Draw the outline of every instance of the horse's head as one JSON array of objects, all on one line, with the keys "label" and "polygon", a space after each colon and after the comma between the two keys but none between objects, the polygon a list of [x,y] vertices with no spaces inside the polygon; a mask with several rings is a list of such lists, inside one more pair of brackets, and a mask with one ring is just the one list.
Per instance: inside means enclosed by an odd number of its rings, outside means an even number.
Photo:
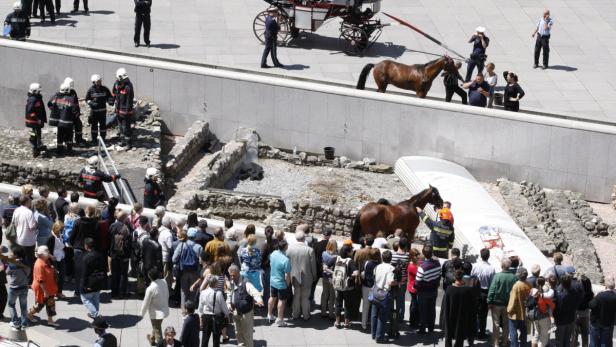
[{"label": "horse's head", "polygon": [[430,185],[428,191],[429,195],[430,194],[428,202],[429,203],[433,205],[438,209],[442,208],[443,204],[443,201],[437,188]]}]

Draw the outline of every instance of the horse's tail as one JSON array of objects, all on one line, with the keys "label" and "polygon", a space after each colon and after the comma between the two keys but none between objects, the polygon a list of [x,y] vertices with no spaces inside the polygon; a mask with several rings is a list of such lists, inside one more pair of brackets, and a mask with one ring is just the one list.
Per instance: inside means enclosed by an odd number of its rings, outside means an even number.
[{"label": "horse's tail", "polygon": [[366,64],[362,70],[357,84],[356,89],[363,90],[365,89],[365,86],[368,74],[373,67],[374,69],[374,64],[368,63],[370,64]]},{"label": "horse's tail", "polygon": [[359,243],[360,236],[361,232],[361,224],[360,220],[361,212],[358,212],[355,217],[354,222],[351,238],[354,243]]}]

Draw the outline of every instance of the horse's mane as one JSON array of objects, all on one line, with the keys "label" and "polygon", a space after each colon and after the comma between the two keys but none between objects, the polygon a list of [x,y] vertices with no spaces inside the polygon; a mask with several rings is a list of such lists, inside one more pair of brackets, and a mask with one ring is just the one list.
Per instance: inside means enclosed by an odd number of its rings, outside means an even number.
[{"label": "horse's mane", "polygon": [[413,64],[412,66],[416,67],[418,69],[423,69],[430,65],[435,63],[443,57],[440,57],[438,58],[423,64]]},{"label": "horse's mane", "polygon": [[427,188],[421,191],[417,194],[412,196],[410,199],[406,200],[409,203],[413,203],[418,201],[424,194],[429,188]]}]

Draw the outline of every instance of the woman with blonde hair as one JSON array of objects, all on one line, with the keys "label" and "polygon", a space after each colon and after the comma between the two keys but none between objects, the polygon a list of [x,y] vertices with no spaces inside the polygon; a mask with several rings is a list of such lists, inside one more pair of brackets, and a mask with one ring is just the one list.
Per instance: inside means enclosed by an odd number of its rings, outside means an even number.
[{"label": "woman with blonde hair", "polygon": [[253,234],[248,234],[246,247],[240,249],[239,257],[241,264],[241,275],[249,281],[257,290],[261,292],[263,291],[263,287],[261,283],[262,263],[262,259],[261,250],[256,247],[257,237]]},{"label": "woman with blonde hair", "polygon": [[50,253],[53,257],[52,258],[54,266],[57,272],[57,281],[58,293],[56,296],[57,299],[63,299],[64,295],[62,294],[65,275],[65,253],[64,242],[62,236],[62,232],[64,228],[64,224],[60,221],[58,221],[53,224],[52,229],[52,234],[47,238],[46,245]]},{"label": "woman with blonde hair", "polygon": [[320,256],[322,257],[323,275],[322,280],[321,309],[321,317],[325,318],[328,317],[328,311],[330,319],[335,319],[335,298],[336,293],[331,280],[338,251],[337,242],[331,238],[326,245],[326,249]]},{"label": "woman with blonde hair", "polygon": [[47,246],[39,246],[36,253],[37,259],[34,265],[32,287],[35,299],[35,305],[28,311],[28,319],[31,321],[35,321],[34,314],[39,313],[45,306],[48,318],[47,323],[49,326],[58,327],[57,323],[54,322],[53,318],[56,314],[55,309],[55,298],[58,289],[57,287],[55,275],[55,270],[51,262],[52,261],[52,257]]}]

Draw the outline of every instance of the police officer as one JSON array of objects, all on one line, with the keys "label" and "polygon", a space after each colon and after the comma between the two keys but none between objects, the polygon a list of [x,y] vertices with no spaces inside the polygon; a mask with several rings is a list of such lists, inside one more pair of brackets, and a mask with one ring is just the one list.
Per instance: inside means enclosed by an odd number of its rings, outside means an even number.
[{"label": "police officer", "polygon": [[79,178],[79,183],[83,189],[84,196],[90,198],[96,199],[97,193],[100,192],[104,192],[103,182],[111,182],[120,178],[120,175],[109,175],[98,169],[98,163],[99,161],[98,156],[91,156],[87,161],[87,165],[82,169]]},{"label": "police officer", "polygon": [[421,220],[429,227],[431,231],[429,244],[432,246],[434,255],[440,258],[448,258],[448,251],[453,245],[455,237],[453,225],[449,216],[443,211],[443,213],[439,212],[439,220],[435,222],[418,207],[417,211]]},{"label": "police officer", "polygon": [[46,109],[41,95],[41,87],[39,83],[32,83],[29,88],[28,96],[25,113],[25,126],[30,129],[29,132],[29,141],[32,146],[33,157],[38,157],[40,153],[44,148],[41,142],[41,130],[47,121]]},{"label": "police officer", "polygon": [[470,82],[474,68],[477,67],[478,73],[482,73],[486,59],[487,59],[486,50],[489,44],[489,38],[485,34],[485,28],[481,26],[476,28],[476,33],[472,36],[468,42],[473,44],[473,48],[472,52],[468,61],[466,77],[465,82]]},{"label": "police officer", "polygon": [[[73,14],[75,14],[78,12],[79,6],[79,0],[74,0],[73,3],[73,10],[69,13]],[[89,14],[88,1],[89,0],[83,0],[84,14],[87,15]]]},{"label": "police officer", "polygon": [[159,177],[158,170],[155,168],[147,168],[145,178],[144,201],[144,207],[149,208],[155,208],[160,205],[164,205],[165,198],[161,188],[158,183]]},{"label": "police officer", "polygon": [[64,83],[68,84],[70,88],[70,95],[74,98],[74,102],[76,106],[77,110],[77,116],[74,120],[74,132],[75,144],[80,147],[85,147],[85,141],[83,138],[83,124],[80,117],[80,113],[79,99],[77,93],[74,88],[74,80],[70,77],[65,77]]},{"label": "police officer", "polygon": [[135,20],[134,39],[135,47],[139,47],[140,43],[140,39],[141,27],[143,26],[144,33],[143,34],[146,47],[150,47],[150,38],[149,40],[151,22],[150,21],[150,16],[152,0],[134,0],[135,5],[134,10],[136,15]]},{"label": "police officer", "polygon": [[268,14],[265,20],[265,46],[262,57],[261,62],[261,68],[267,68],[271,67],[267,65],[267,57],[271,54],[272,61],[275,67],[284,67],[278,60],[277,55],[277,38],[280,27],[275,18],[278,16],[278,12],[274,7],[268,11]]},{"label": "police officer", "polygon": [[124,68],[119,68],[116,72],[116,81],[112,90],[112,94],[115,99],[114,108],[120,128],[121,135],[120,146],[132,146],[132,125],[134,113],[133,103],[134,95],[134,91],[133,86]]},{"label": "police officer", "polygon": [[11,25],[10,34],[11,39],[15,40],[24,41],[30,36],[30,30],[29,11],[23,11],[21,2],[19,0],[13,4],[13,12],[9,14],[6,18],[4,22],[4,26]]},{"label": "police officer", "polygon": [[446,90],[446,102],[451,102],[454,93],[461,97],[462,104],[467,104],[467,94],[460,86],[458,80],[463,80],[459,72],[459,68],[461,67],[461,63],[457,62],[454,69],[450,71],[446,71],[442,74],[443,78],[443,82]]},{"label": "police officer", "polygon": [[85,100],[90,107],[90,115],[88,119],[91,126],[91,142],[94,147],[97,143],[97,139],[100,127],[100,135],[104,142],[106,138],[107,110],[107,103],[111,103],[112,97],[110,90],[106,87],[102,85],[102,79],[100,75],[95,74],[91,76],[92,85],[88,90],[85,97]]},{"label": "police officer", "polygon": [[69,83],[63,83],[60,87],[60,91],[53,96],[48,103],[48,107],[50,108],[49,125],[58,127],[57,138],[57,149],[59,155],[64,153],[64,145],[65,143],[69,154],[72,154],[73,140],[73,129],[75,121],[75,118],[79,117],[79,109],[75,102],[75,98],[71,94],[71,89]]}]

